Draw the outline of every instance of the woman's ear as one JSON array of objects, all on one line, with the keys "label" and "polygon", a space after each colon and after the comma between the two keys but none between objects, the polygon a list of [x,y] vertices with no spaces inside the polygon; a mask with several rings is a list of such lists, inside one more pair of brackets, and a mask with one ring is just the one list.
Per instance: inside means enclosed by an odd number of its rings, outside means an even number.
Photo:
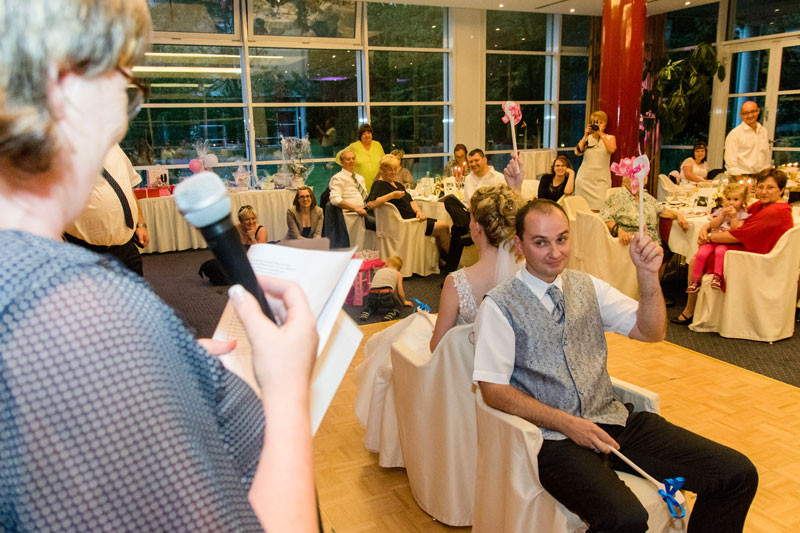
[{"label": "woman's ear", "polygon": [[48,68],[47,94],[48,102],[48,108],[54,121],[58,121],[64,117],[64,112],[67,99],[65,80],[68,75],[62,74],[56,67],[52,66]]}]

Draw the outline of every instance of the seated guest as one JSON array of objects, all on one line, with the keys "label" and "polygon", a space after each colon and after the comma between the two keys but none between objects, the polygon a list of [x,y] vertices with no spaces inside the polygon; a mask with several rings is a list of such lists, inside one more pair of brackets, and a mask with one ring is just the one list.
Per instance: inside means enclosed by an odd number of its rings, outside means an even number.
[{"label": "seated guest", "polygon": [[458,270],[447,276],[442,288],[437,318],[430,342],[430,350],[434,350],[446,332],[456,325],[471,323],[474,321],[478,306],[487,292],[501,281],[515,274],[520,266],[517,255],[511,246],[515,231],[514,226],[517,211],[523,203],[521,196],[506,185],[479,188],[470,198],[470,233],[479,253],[479,259],[475,264]]},{"label": "seated guest", "polygon": [[288,231],[285,239],[290,240],[294,239],[313,238],[317,238],[321,237],[323,218],[323,213],[321,208],[317,206],[315,197],[310,187],[302,186],[298,190],[293,203],[294,207],[287,209],[287,221]]},{"label": "seated guest", "polygon": [[367,199],[367,205],[369,209],[373,209],[387,202],[392,203],[398,210],[402,218],[407,219],[417,218],[426,222],[425,236],[434,235],[443,258],[447,253],[450,239],[449,228],[446,222],[427,217],[405,189],[402,184],[396,181],[397,171],[400,165],[399,160],[391,154],[383,157],[380,163],[380,170]]},{"label": "seated guest", "polygon": [[[762,254],[769,253],[782,235],[794,226],[791,206],[781,200],[786,184],[787,178],[785,173],[775,168],[769,168],[757,173],[755,192],[757,200],[746,209],[750,215],[739,228],[726,231],[710,232],[704,227],[697,240],[699,245],[723,243],[730,250],[738,250]],[[679,316],[671,321],[676,324],[687,325],[692,322],[698,293],[689,293],[685,307]],[[706,272],[709,272],[712,265],[706,264]],[[691,264],[690,272],[694,271]]]},{"label": "seated guest", "polygon": [[455,157],[447,162],[444,168],[443,175],[446,177],[455,177],[463,179],[467,175],[469,167],[467,159],[467,149],[465,145],[461,144],[455,145],[453,155]]},{"label": "seated guest", "polygon": [[385,262],[385,267],[378,269],[371,280],[371,286],[367,298],[367,302],[360,315],[359,320],[363,322],[367,321],[373,312],[385,313],[383,317],[384,321],[394,320],[400,313],[400,305],[411,307],[412,303],[407,300],[404,292],[402,275],[400,271],[403,266],[403,260],[398,256],[391,256]]},{"label": "seated guest", "polygon": [[[631,241],[632,237],[639,229],[639,191],[635,194],[632,192],[630,178],[625,177],[622,181],[622,187],[608,196],[600,212],[600,216],[606,224],[614,237],[618,237],[621,244],[628,245]],[[644,195],[644,215],[646,228],[651,240],[656,243],[660,243],[659,226],[659,217],[675,219],[683,231],[688,231],[688,223],[684,216],[678,212],[666,208],[661,204],[645,190]],[[646,176],[640,185],[641,190],[647,182]]]},{"label": "seated guest", "polygon": [[375,223],[374,216],[365,209],[365,201],[368,194],[364,178],[356,172],[356,155],[352,150],[346,149],[339,153],[339,159],[342,170],[332,176],[329,183],[330,199],[330,204],[345,210],[356,212],[363,218],[366,229],[375,231]]},{"label": "seated guest", "polygon": [[542,175],[540,181],[538,191],[538,197],[557,201],[563,196],[568,196],[573,194],[575,174],[570,160],[565,156],[558,156],[554,161],[551,167],[551,173]]},{"label": "seated guest", "polygon": [[248,205],[244,205],[239,208],[238,213],[239,224],[234,224],[238,231],[242,243],[247,249],[251,244],[268,243],[268,233],[265,227],[258,224],[256,214],[252,206]]},{"label": "seated guest", "polygon": [[632,470],[609,450],[618,449],[658,480],[680,475],[685,478],[684,488],[698,495],[688,523],[689,531],[741,531],[757,488],[758,472],[747,456],[668,422],[651,412],[630,412],[614,395],[607,367],[606,330],[648,343],[664,340],[666,311],[658,277],[663,250],[646,235],[634,234],[629,250],[638,275],[639,302],[586,273],[566,269],[571,250],[569,221],[561,206],[549,200],[537,199],[524,206],[517,215],[515,246],[525,257],[525,266],[518,274],[489,292],[480,307],[475,323],[475,359],[473,376],[488,406],[530,421],[541,429],[544,440],[536,459],[541,484],[547,492],[588,524],[590,531],[646,532],[648,515],[636,496],[611,470]]},{"label": "seated guest", "polygon": [[398,170],[396,179],[406,188],[414,188],[414,180],[413,176],[410,171],[406,168],[402,166],[402,160],[404,155],[404,151],[400,149],[392,150],[391,155],[395,156],[401,163],[401,165]]},{"label": "seated guest", "polygon": [[487,164],[487,159],[484,153],[481,149],[473,149],[469,154],[469,158],[470,174],[466,177],[463,194],[463,198],[465,205],[469,205],[471,195],[480,187],[500,185],[507,184],[503,174],[497,171],[491,166]]},{"label": "seated guest", "polygon": [[693,152],[693,156],[683,161],[681,165],[680,180],[683,183],[701,183],[706,181],[708,173],[707,156],[707,146],[704,142],[699,142],[694,145]]},{"label": "seated guest", "polygon": [[741,105],[739,116],[743,119],[741,123],[730,131],[726,138],[725,145],[724,159],[727,172],[730,176],[753,175],[769,167],[771,158],[768,134],[765,128],[758,122],[759,108],[757,102],[749,101]]}]

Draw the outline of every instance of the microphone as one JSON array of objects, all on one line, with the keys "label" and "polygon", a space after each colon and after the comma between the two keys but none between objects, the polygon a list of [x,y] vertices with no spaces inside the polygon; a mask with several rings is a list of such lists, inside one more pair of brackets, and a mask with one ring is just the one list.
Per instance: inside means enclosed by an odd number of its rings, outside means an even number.
[{"label": "microphone", "polygon": [[231,219],[231,202],[224,183],[215,173],[206,171],[194,175],[178,184],[174,190],[175,203],[186,220],[200,231],[226,274],[233,283],[240,284],[257,299],[264,314],[275,323],[274,318],[261,288],[258,283],[241,241],[239,234]]}]

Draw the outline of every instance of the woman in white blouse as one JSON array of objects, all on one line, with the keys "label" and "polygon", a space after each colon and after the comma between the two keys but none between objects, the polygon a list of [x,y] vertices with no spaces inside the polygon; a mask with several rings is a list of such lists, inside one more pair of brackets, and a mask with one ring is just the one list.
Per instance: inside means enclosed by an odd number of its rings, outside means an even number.
[{"label": "woman in white blouse", "polygon": [[681,183],[695,183],[707,181],[706,177],[708,173],[707,158],[707,145],[703,142],[698,142],[694,145],[693,152],[693,157],[687,158],[681,165]]}]

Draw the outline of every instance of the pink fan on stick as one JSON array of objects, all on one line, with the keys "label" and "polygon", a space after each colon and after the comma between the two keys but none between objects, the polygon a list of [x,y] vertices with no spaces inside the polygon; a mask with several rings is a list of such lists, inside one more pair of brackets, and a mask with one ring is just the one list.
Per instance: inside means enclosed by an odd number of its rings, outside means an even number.
[{"label": "pink fan on stick", "polygon": [[517,148],[515,126],[521,121],[522,117],[521,107],[516,103],[512,101],[505,101],[502,105],[504,115],[502,119],[503,123],[510,123],[511,127],[511,133],[513,148],[513,154],[517,155]]}]

